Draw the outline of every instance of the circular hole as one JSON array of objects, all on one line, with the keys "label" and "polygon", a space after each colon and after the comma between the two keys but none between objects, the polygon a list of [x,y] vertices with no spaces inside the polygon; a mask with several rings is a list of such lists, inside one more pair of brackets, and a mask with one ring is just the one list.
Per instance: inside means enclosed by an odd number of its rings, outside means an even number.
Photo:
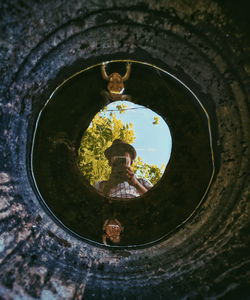
[{"label": "circular hole", "polygon": [[99,112],[95,115],[86,131],[84,132],[78,152],[78,165],[82,173],[92,186],[102,195],[110,199],[122,199],[126,200],[144,195],[149,190],[161,179],[170,158],[172,143],[169,127],[161,116],[144,106],[135,104],[127,101],[115,101],[106,106]]},{"label": "circular hole", "polygon": [[[106,66],[105,73],[102,64],[98,64],[85,69],[66,80],[55,90],[39,114],[34,135],[32,149],[32,173],[36,189],[43,204],[57,222],[72,234],[86,241],[101,244],[105,243],[113,247],[136,247],[155,243],[165,238],[173,231],[189,219],[205,197],[212,180],[214,172],[213,150],[212,145],[210,121],[206,110],[194,93],[175,77],[162,69],[146,63],[126,60],[128,61],[110,61]],[[105,107],[115,107],[122,104],[135,105],[146,108],[140,112],[149,110],[153,112],[152,116],[161,116],[160,125],[166,122],[171,130],[172,146],[164,156],[166,160],[166,168],[161,179],[156,184],[140,197],[136,197],[129,201],[123,201],[123,198],[110,199],[97,192],[93,185],[95,180],[91,181],[81,169],[81,148],[87,150],[84,144],[84,135],[91,126],[91,120]],[[150,140],[146,126],[144,134]],[[140,149],[140,145],[134,144],[134,148]],[[168,139],[162,136],[161,143]],[[159,124],[151,124],[156,129]],[[104,147],[111,146],[104,143]],[[171,159],[167,161],[171,152]],[[110,144],[114,141],[112,137]],[[84,156],[87,162],[85,151]]]}]

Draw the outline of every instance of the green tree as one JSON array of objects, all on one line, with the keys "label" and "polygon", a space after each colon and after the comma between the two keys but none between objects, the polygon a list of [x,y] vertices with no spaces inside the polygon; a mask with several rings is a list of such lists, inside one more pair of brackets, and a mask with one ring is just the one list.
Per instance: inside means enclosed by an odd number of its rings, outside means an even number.
[{"label": "green tree", "polygon": [[161,178],[165,168],[165,165],[163,164],[160,169],[157,165],[151,165],[144,162],[143,161],[141,158],[142,157],[137,157],[134,162],[133,165],[133,170],[136,174],[138,177],[142,177],[147,179],[150,180],[151,183],[155,185]]},{"label": "green tree", "polygon": [[[109,147],[115,139],[120,139],[130,144],[135,141],[135,134],[132,122],[124,125],[121,120],[117,119],[116,114],[112,112],[108,113],[107,108],[105,108],[94,117],[90,125],[83,135],[78,153],[78,164],[80,169],[87,180],[93,185],[95,182],[108,179],[110,174],[111,170],[107,160],[104,155],[105,149]],[[149,180],[154,184],[161,178],[164,167],[159,168],[154,165],[150,165],[142,161],[141,157],[137,157],[133,164],[133,169],[137,176],[145,178]],[[116,107],[119,113],[124,113],[127,105],[117,105]]]}]

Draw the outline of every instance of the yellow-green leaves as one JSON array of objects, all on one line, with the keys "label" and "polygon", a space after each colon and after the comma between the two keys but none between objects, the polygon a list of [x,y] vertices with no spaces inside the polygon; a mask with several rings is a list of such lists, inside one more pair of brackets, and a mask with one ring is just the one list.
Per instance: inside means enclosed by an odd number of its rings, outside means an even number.
[{"label": "yellow-green leaves", "polygon": [[157,115],[156,117],[155,115],[154,120],[152,123],[155,125],[159,124],[160,120],[160,119]]}]

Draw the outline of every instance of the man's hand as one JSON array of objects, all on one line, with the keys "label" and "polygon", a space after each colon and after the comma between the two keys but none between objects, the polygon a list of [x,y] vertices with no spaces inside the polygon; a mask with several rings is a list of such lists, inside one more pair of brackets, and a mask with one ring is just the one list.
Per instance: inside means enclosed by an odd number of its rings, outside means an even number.
[{"label": "man's hand", "polygon": [[126,175],[128,179],[129,183],[135,187],[136,187],[136,188],[140,194],[141,195],[148,191],[138,180],[136,176],[133,171],[132,171],[130,167],[126,167]]},{"label": "man's hand", "polygon": [[138,185],[139,183],[139,182],[133,171],[132,171],[130,167],[126,167],[126,175],[130,184],[134,186]]}]

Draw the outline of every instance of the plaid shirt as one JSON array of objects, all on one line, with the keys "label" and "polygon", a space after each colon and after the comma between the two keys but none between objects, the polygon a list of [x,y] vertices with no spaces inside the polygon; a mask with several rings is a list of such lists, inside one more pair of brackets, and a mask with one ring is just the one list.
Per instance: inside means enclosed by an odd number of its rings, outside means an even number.
[{"label": "plaid shirt", "polygon": [[[128,183],[129,182],[125,181],[123,182],[118,184],[114,187],[110,189],[109,194],[110,195],[105,195],[105,196],[117,198],[132,198],[140,196],[140,194],[136,188]],[[105,186],[107,183],[107,181],[98,181],[94,186],[97,190],[99,192],[102,194],[104,193]],[[147,180],[142,178],[138,178],[138,181],[148,190],[153,187],[153,186],[150,181]]]}]

